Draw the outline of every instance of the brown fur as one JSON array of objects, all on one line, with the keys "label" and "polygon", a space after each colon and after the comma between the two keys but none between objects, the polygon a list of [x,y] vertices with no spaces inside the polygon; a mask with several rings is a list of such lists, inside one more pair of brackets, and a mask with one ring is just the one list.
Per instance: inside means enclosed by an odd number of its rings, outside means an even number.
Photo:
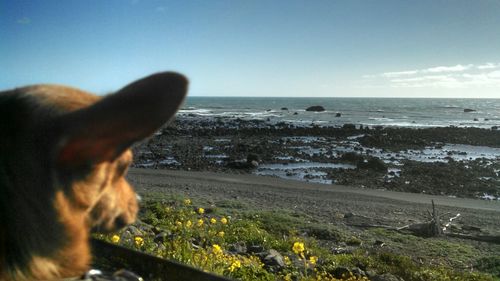
[{"label": "brown fur", "polygon": [[187,91],[187,80],[181,75],[167,72],[153,75],[128,85],[117,93],[103,98],[70,87],[50,85],[38,85],[0,92],[0,212],[0,281],[15,280],[52,280],[80,275],[88,268],[91,258],[88,241],[89,231],[112,231],[135,221],[138,207],[135,193],[124,177],[132,160],[132,154],[129,148],[133,143],[148,136],[175,114]]}]

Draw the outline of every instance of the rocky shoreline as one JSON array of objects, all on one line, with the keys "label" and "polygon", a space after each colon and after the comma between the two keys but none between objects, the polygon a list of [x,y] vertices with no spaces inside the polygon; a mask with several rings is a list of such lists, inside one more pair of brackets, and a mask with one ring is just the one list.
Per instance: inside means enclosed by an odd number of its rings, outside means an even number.
[{"label": "rocky shoreline", "polygon": [[136,146],[134,166],[147,168],[206,171],[233,173],[247,173],[329,184],[340,184],[368,188],[496,200],[500,199],[500,131],[496,128],[487,129],[450,127],[436,128],[420,128],[368,127],[360,125],[346,124],[341,127],[320,126],[316,124],[301,126],[285,122],[274,123],[263,120],[243,120],[235,118],[205,118],[192,114],[180,116],[150,139]]}]

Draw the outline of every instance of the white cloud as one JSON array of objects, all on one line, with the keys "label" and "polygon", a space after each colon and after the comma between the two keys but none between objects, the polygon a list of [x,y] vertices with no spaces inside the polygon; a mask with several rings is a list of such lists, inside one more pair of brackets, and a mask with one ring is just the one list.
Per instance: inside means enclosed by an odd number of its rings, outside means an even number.
[{"label": "white cloud", "polygon": [[387,72],[382,74],[382,76],[389,78],[404,76],[412,75],[418,73],[418,71],[416,70],[411,70],[409,71],[390,72]]},{"label": "white cloud", "polygon": [[493,78],[499,78],[500,80],[500,71],[498,70],[496,71],[495,71],[488,73],[488,77]]},{"label": "white cloud", "polygon": [[486,63],[482,65],[477,66],[477,69],[483,70],[486,69],[492,69],[499,68],[500,66],[500,64],[498,63],[493,63],[489,62],[487,63]]},{"label": "white cloud", "polygon": [[475,66],[472,64],[465,65],[459,64],[452,66],[439,66],[422,69],[402,71],[385,72],[377,75],[365,75],[364,78],[370,77],[372,82],[385,84],[393,88],[455,88],[488,87],[500,87],[500,69],[500,63],[493,63],[489,62],[481,65]]},{"label": "white cloud", "polygon": [[462,72],[469,69],[473,67],[473,65],[472,64],[466,65],[465,66],[460,64],[453,66],[440,66],[429,68],[422,71],[425,72],[434,73],[451,72]]},{"label": "white cloud", "polygon": [[19,18],[17,21],[17,23],[23,25],[27,25],[31,23],[31,19],[28,17],[21,17],[23,18]]}]

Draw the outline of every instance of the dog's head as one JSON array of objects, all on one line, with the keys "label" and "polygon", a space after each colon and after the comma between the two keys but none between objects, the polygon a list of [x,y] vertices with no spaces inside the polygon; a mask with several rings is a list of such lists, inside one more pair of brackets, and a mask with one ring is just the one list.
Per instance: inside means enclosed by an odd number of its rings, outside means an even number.
[{"label": "dog's head", "polygon": [[[88,259],[82,258],[80,264],[74,256],[85,256],[88,251],[87,234],[91,229],[99,231],[112,231],[134,222],[138,209],[137,196],[124,177],[132,160],[131,145],[151,135],[175,114],[187,92],[187,81],[182,75],[166,72],[147,77],[128,85],[116,93],[103,98],[75,89],[62,86],[46,85],[31,86],[1,93],[0,98],[0,129],[6,137],[0,139],[0,258],[0,281],[3,272],[11,266],[17,271],[27,271],[29,276],[40,278],[69,275],[86,266]],[[29,237],[16,237],[17,232],[31,233]]]},{"label": "dog's head", "polygon": [[[170,73],[162,73],[145,78],[127,86],[115,94],[94,102],[93,97],[82,93],[74,94],[74,100],[62,100],[56,95],[48,96],[46,101],[55,103],[57,107],[69,109],[69,112],[57,118],[54,124],[57,135],[53,153],[57,182],[64,187],[71,205],[85,212],[88,225],[99,231],[111,231],[132,223],[135,219],[138,208],[136,195],[124,177],[127,170],[132,161],[132,154],[129,148],[133,143],[149,136],[174,115],[184,98],[187,88],[187,80],[178,74]],[[90,104],[78,109],[76,103],[81,101],[90,102]],[[66,203],[56,202],[62,206]]]}]

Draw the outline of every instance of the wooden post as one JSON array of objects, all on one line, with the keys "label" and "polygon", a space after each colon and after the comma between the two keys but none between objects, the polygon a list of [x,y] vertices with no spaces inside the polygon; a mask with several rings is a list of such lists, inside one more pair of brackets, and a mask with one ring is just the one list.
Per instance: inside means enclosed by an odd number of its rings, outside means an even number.
[{"label": "wooden post", "polygon": [[433,211],[432,212],[432,218],[430,226],[431,227],[430,231],[432,236],[441,236],[443,233],[443,231],[441,227],[440,218],[437,210],[435,207],[434,201],[432,199],[432,207]]}]

